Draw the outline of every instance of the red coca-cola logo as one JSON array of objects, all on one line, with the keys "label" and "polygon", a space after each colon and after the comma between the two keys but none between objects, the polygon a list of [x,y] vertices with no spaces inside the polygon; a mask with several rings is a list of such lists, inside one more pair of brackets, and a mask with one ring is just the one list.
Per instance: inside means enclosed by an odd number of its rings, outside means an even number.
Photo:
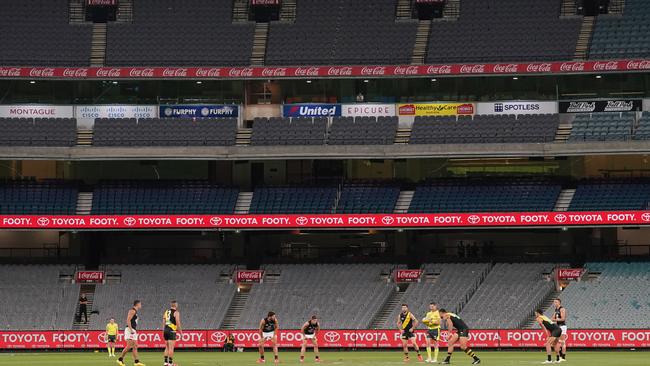
[{"label": "red coca-cola logo", "polygon": [[370,75],[375,76],[385,75],[386,73],[386,67],[380,66],[377,66],[373,67],[362,67],[361,71],[361,75],[366,75],[366,76]]},{"label": "red coca-cola logo", "polygon": [[121,69],[117,68],[98,68],[96,72],[97,77],[120,77],[121,75]]},{"label": "red coca-cola logo", "polygon": [[328,75],[331,76],[351,76],[352,74],[352,67],[330,67],[328,70]]},{"label": "red coca-cola logo", "polygon": [[21,73],[21,68],[4,68],[0,67],[0,77],[19,77]]},{"label": "red coca-cola logo", "polygon": [[77,281],[102,281],[104,278],[104,272],[100,271],[78,271],[76,277]]},{"label": "red coca-cola logo", "polygon": [[531,64],[527,65],[527,67],[526,71],[529,72],[533,73],[542,72],[551,72],[552,70],[552,64],[550,63],[538,63],[534,64]]},{"label": "red coca-cola logo", "polygon": [[262,280],[263,276],[263,271],[257,271],[251,270],[247,271],[241,270],[236,273],[236,278],[238,282],[259,282]]},{"label": "red coca-cola logo", "polygon": [[518,65],[516,64],[496,64],[493,69],[494,73],[514,73],[518,72]]},{"label": "red coca-cola logo", "polygon": [[252,77],[253,75],[253,68],[234,68],[229,71],[229,76],[232,77]]},{"label": "red coca-cola logo", "polygon": [[198,68],[196,71],[196,76],[199,77],[217,77],[221,76],[221,69],[219,68]]},{"label": "red coca-cola logo", "polygon": [[188,69],[186,68],[165,68],[162,73],[163,77],[186,77]]},{"label": "red coca-cola logo", "polygon": [[452,66],[450,65],[432,65],[427,68],[427,74],[433,74],[437,75],[444,74],[451,74],[452,72]]},{"label": "red coca-cola logo", "polygon": [[294,72],[294,76],[318,76],[320,72],[320,67],[297,67]]},{"label": "red coca-cola logo", "polygon": [[395,280],[399,282],[400,281],[412,281],[416,280],[420,278],[422,274],[422,270],[396,270],[395,275]]},{"label": "red coca-cola logo", "polygon": [[650,69],[650,60],[635,60],[633,61],[629,61],[625,67],[629,70],[646,70]]},{"label": "red coca-cola logo", "polygon": [[32,68],[30,71],[30,76],[35,77],[53,77],[54,75],[54,68]]},{"label": "red coca-cola logo", "polygon": [[485,73],[485,69],[486,65],[484,64],[465,64],[460,66],[460,73],[469,73],[474,74]]},{"label": "red coca-cola logo", "polygon": [[63,71],[63,76],[66,77],[86,77],[88,73],[88,69],[86,68],[65,68]]},{"label": "red coca-cola logo", "polygon": [[286,76],[286,73],[287,69],[285,68],[263,68],[262,71],[262,76],[269,77],[279,77]]},{"label": "red coca-cola logo", "polygon": [[583,273],[583,269],[578,268],[576,269],[560,269],[559,268],[558,275],[561,279],[575,279],[579,278],[582,274]]},{"label": "red coca-cola logo", "polygon": [[131,77],[153,77],[154,75],[154,69],[152,68],[145,68],[143,69],[134,69],[130,70],[129,75]]},{"label": "red coca-cola logo", "polygon": [[420,72],[418,66],[396,66],[394,70],[394,74],[397,75],[416,75]]},{"label": "red coca-cola logo", "polygon": [[565,62],[560,65],[560,71],[567,72],[575,72],[584,71],[585,69],[585,63],[583,62]]},{"label": "red coca-cola logo", "polygon": [[593,69],[596,71],[609,71],[618,70],[618,62],[614,61],[609,61],[607,62],[595,62],[593,65]]}]

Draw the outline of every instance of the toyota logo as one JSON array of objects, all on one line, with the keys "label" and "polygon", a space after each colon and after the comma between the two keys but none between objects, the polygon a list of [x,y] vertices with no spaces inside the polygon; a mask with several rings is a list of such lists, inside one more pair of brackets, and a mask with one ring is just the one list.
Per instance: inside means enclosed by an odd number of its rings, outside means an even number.
[{"label": "toyota logo", "polygon": [[385,216],[382,218],[382,222],[386,225],[392,225],[394,222],[394,218],[390,216]]},{"label": "toyota logo", "polygon": [[48,226],[50,222],[49,218],[41,217],[37,220],[38,225],[43,226]]},{"label": "toyota logo", "polygon": [[296,223],[299,225],[303,226],[307,224],[308,222],[308,218],[303,216],[296,218]]},{"label": "toyota logo", "polygon": [[135,225],[136,221],[136,219],[132,217],[127,217],[124,219],[124,223],[128,226],[132,226]]},{"label": "toyota logo", "polygon": [[226,338],[227,338],[227,334],[223,332],[213,332],[210,336],[211,341],[215,343],[221,343],[225,342]]},{"label": "toyota logo", "polygon": [[478,224],[480,220],[480,217],[477,215],[472,215],[468,217],[468,222],[471,224]]},{"label": "toyota logo", "polygon": [[555,221],[559,223],[563,223],[567,221],[567,216],[564,214],[559,214],[554,217]]},{"label": "toyota logo", "polygon": [[106,333],[104,332],[103,332],[98,335],[98,341],[101,343],[106,343],[107,339]]},{"label": "toyota logo", "polygon": [[340,334],[337,332],[333,331],[329,331],[324,334],[324,340],[329,343],[334,343],[339,342],[340,338]]},{"label": "toyota logo", "polygon": [[214,226],[219,226],[221,225],[223,220],[219,217],[213,217],[210,219],[210,223]]},{"label": "toyota logo", "polygon": [[650,213],[643,213],[641,217],[643,221],[648,222],[650,222]]}]

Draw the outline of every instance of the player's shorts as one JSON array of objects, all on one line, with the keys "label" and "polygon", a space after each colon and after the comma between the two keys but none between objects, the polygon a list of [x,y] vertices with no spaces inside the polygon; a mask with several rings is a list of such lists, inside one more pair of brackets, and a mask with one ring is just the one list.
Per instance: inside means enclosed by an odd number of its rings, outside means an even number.
[{"label": "player's shorts", "polygon": [[562,331],[562,335],[566,335],[568,334],[567,331],[567,326],[565,325],[561,325],[560,327]]},{"label": "player's shorts", "polygon": [[176,331],[174,331],[168,328],[165,328],[163,333],[163,337],[165,341],[176,341],[177,337],[177,335]]},{"label": "player's shorts", "polygon": [[107,335],[107,343],[115,343],[116,341],[117,336],[115,335]]},{"label": "player's shorts", "polygon": [[409,340],[410,339],[415,338],[415,334],[410,330],[403,330],[401,337],[401,339],[405,340]]},{"label": "player's shorts", "polygon": [[429,329],[427,335],[429,339],[433,340],[438,341],[440,337],[440,333],[439,329]]},{"label": "player's shorts", "polygon": [[129,328],[125,328],[124,333],[124,339],[127,341],[137,341],[137,330],[134,329],[133,331]]},{"label": "player's shorts", "polygon": [[469,329],[457,329],[458,337],[461,338],[468,338],[469,336]]},{"label": "player's shorts", "polygon": [[315,333],[313,334],[304,334],[304,338],[307,339],[314,339],[316,338],[316,334]]},{"label": "player's shorts", "polygon": [[275,332],[273,331],[271,332],[263,332],[262,338],[264,339],[262,340],[270,340],[274,338],[275,336]]},{"label": "player's shorts", "polygon": [[555,327],[550,333],[550,337],[552,337],[559,338],[562,334],[562,329],[559,327]]}]

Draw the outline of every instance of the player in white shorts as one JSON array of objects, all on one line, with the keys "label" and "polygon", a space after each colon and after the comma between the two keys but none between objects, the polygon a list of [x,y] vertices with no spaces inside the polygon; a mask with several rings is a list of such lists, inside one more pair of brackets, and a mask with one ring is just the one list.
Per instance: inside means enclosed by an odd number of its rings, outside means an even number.
[{"label": "player in white shorts", "polygon": [[138,320],[138,311],[141,309],[142,305],[140,300],[135,300],[132,308],[128,312],[127,318],[126,322],[127,326],[124,331],[124,338],[127,344],[117,361],[118,365],[125,366],[124,361],[124,356],[131,350],[134,360],[134,366],[145,366],[138,358],[137,330]]},{"label": "player in white shorts", "polygon": [[272,345],[274,354],[274,361],[276,364],[279,363],[279,359],[277,341],[277,333],[279,329],[278,321],[275,312],[269,312],[266,317],[260,321],[259,330],[260,334],[259,349],[260,357],[257,362],[260,363],[265,363],[264,348],[266,342],[270,341]]},{"label": "player in white shorts", "polygon": [[318,346],[317,335],[320,330],[320,326],[319,321],[316,315],[313,315],[302,327],[301,332],[302,330],[303,337],[300,358],[300,363],[304,362],[304,357],[308,341],[311,341],[313,345],[315,357],[315,362],[320,362],[319,351]]},{"label": "player in white shorts", "polygon": [[567,339],[568,338],[566,321],[567,317],[567,313],[566,308],[563,307],[561,303],[561,299],[557,298],[558,299],[554,299],[554,312],[552,320],[561,328],[562,334],[560,338],[560,342],[562,343],[562,355],[559,362],[563,362],[566,361],[566,357]]}]

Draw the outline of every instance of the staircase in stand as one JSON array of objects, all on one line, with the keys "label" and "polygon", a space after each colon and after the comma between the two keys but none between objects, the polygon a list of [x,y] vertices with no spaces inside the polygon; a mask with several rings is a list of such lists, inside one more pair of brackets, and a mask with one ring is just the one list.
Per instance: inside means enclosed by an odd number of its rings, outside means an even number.
[{"label": "staircase in stand", "polygon": [[567,211],[570,205],[575,194],[576,189],[563,189],[560,193],[556,202],[554,209],[554,211],[563,211],[561,212]]},{"label": "staircase in stand", "polygon": [[118,4],[118,8],[116,16],[116,22],[124,22],[129,23],[133,22],[133,0],[119,0]]},{"label": "staircase in stand", "polygon": [[373,318],[370,324],[371,329],[382,329],[385,325],[389,319],[395,308],[401,304],[404,293],[408,287],[408,284],[403,285],[399,291],[395,290],[391,294],[380,310],[376,314]]},{"label": "staircase in stand", "polygon": [[401,191],[399,195],[394,209],[394,213],[399,214],[404,213],[408,213],[409,208],[415,192],[413,191]]},{"label": "staircase in stand", "polygon": [[281,8],[279,18],[282,21],[294,22],[296,17],[296,0],[283,0],[281,6]]},{"label": "staircase in stand", "polygon": [[91,214],[93,197],[93,192],[79,192],[77,200],[76,213],[78,215],[87,215]]},{"label": "staircase in stand", "polygon": [[69,24],[78,24],[86,22],[85,17],[85,13],[84,0],[69,0]]},{"label": "staircase in stand", "polygon": [[237,199],[235,206],[235,214],[248,214],[250,209],[251,204],[253,195],[253,192],[240,192]]},{"label": "staircase in stand", "polygon": [[590,44],[592,38],[595,21],[595,17],[587,17],[586,15],[583,19],[577,42],[576,46],[576,50],[574,56],[574,60],[586,60],[588,56]]},{"label": "staircase in stand", "polygon": [[395,142],[395,144],[407,144],[409,143],[412,130],[408,127],[404,128],[398,128],[396,135]]},{"label": "staircase in stand", "polygon": [[560,17],[576,16],[577,14],[577,9],[576,0],[562,0],[561,10]]},{"label": "staircase in stand", "polygon": [[397,6],[396,9],[396,19],[399,20],[407,20],[412,19],[413,11],[410,0],[398,0]]},{"label": "staircase in stand", "polygon": [[429,37],[431,26],[431,20],[420,20],[418,23],[417,32],[412,55],[411,64],[416,65],[420,65],[424,64],[427,48],[429,41]]},{"label": "staircase in stand", "polygon": [[557,142],[564,143],[568,141],[570,137],[572,130],[572,123],[570,122],[564,122],[559,125],[555,135],[554,142]]},{"label": "staircase in stand", "polygon": [[[553,300],[559,297],[560,292],[553,290],[545,297],[542,303],[539,308],[546,313],[548,309],[550,309],[553,304]],[[536,318],[534,314],[534,310],[532,310],[533,313],[527,319],[523,321],[520,325],[522,325],[521,329],[534,329],[538,328]]]},{"label": "staircase in stand", "polygon": [[78,129],[77,132],[77,146],[88,146],[92,145],[94,131],[91,129]]},{"label": "staircase in stand", "polygon": [[249,21],[249,0],[235,0],[233,6],[233,12],[232,16],[233,18],[233,22],[245,22]]},{"label": "staircase in stand", "polygon": [[622,15],[624,11],[625,5],[625,0],[610,0],[608,8],[608,14],[615,14]]},{"label": "staircase in stand", "polygon": [[89,328],[89,324],[91,320],[93,304],[94,295],[95,291],[95,284],[84,284],[80,286],[79,297],[80,299],[81,294],[85,294],[88,301],[87,309],[88,317],[88,323],[82,323],[79,311],[79,303],[77,306],[75,313],[75,317],[73,320],[73,330],[86,330]]},{"label": "staircase in stand", "polygon": [[448,0],[443,10],[443,15],[442,19],[451,20],[455,20],[459,18],[460,14],[460,4],[461,0]]},{"label": "staircase in stand", "polygon": [[256,23],[255,27],[252,53],[250,61],[251,65],[255,66],[259,66],[264,65],[265,60],[265,56],[267,44],[267,40],[269,28],[269,23]]},{"label": "staircase in stand", "polygon": [[250,145],[251,138],[252,132],[252,128],[242,128],[238,130],[236,137],[236,145]]},{"label": "staircase in stand", "polygon": [[99,67],[104,66],[105,62],[106,52],[107,28],[107,23],[94,23],[92,31],[91,50],[90,65],[93,67]]},{"label": "staircase in stand", "polygon": [[242,292],[236,292],[226,312],[226,314],[222,323],[220,329],[228,330],[235,329],[241,317],[242,312],[249,297],[249,292]]}]

